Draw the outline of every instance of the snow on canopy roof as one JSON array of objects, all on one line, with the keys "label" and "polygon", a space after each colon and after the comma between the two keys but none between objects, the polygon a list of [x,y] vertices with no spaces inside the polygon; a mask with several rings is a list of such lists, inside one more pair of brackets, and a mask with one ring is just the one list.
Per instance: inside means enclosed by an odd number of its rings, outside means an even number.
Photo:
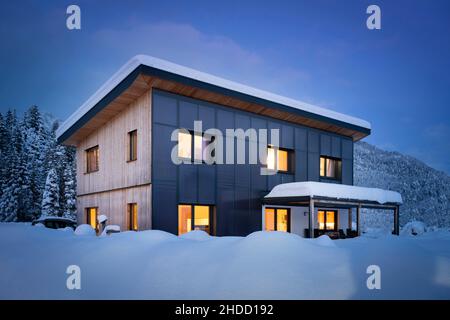
[{"label": "snow on canopy roof", "polygon": [[290,107],[322,116],[371,130],[371,124],[364,120],[303,102],[258,89],[209,74],[164,60],[145,55],[137,55],[131,59],[123,66],[96,92],[66,120],[57,131],[58,138],[79,120],[122,81],[136,69],[141,65],[150,67],[175,74],[203,82],[258,98],[270,101]]},{"label": "snow on canopy roof", "polygon": [[371,188],[330,183],[316,182],[292,182],[294,183],[277,184],[265,198],[296,197],[319,197],[334,198],[344,200],[350,200],[376,202],[380,204],[384,204],[388,203],[395,204],[402,204],[402,198],[399,192],[392,191],[375,188]]}]

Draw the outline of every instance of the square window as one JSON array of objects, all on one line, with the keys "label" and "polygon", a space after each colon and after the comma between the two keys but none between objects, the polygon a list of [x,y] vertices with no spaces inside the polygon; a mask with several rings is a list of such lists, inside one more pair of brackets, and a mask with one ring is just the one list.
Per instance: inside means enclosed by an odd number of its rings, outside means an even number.
[{"label": "square window", "polygon": [[294,168],[293,161],[293,150],[284,149],[276,148],[269,146],[267,149],[267,168],[271,170],[275,170],[284,173],[293,173],[293,166]]},{"label": "square window", "polygon": [[320,177],[329,179],[340,180],[342,176],[342,162],[340,159],[321,156],[320,159]]}]

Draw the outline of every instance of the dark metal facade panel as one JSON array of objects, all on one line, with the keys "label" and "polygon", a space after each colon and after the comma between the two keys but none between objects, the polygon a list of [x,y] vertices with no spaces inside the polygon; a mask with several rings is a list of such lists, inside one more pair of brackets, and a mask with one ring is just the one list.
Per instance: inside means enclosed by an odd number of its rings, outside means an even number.
[{"label": "dark metal facade panel", "polygon": [[179,165],[178,168],[178,177],[177,181],[178,189],[179,194],[178,195],[180,203],[198,203],[198,167],[200,166],[194,165]]},{"label": "dark metal facade panel", "polygon": [[336,136],[332,136],[331,141],[331,156],[337,158],[341,158],[341,138]]},{"label": "dark metal facade panel", "polygon": [[319,134],[314,130],[308,130],[308,152],[319,153],[320,151],[320,147]]},{"label": "dark metal facade panel", "polygon": [[281,128],[281,141],[280,146],[284,148],[290,149],[294,149],[294,127],[290,125],[282,125]]},{"label": "dark metal facade panel", "polygon": [[198,166],[198,190],[196,202],[206,204],[215,204],[216,194],[216,169],[214,165],[209,166],[205,165]]},{"label": "dark metal facade panel", "polygon": [[308,181],[319,181],[320,160],[320,156],[319,153],[313,152],[309,152],[308,155]]},{"label": "dark metal facade panel", "polygon": [[307,181],[308,179],[308,153],[305,151],[296,150],[295,155],[295,181]]},{"label": "dark metal facade panel", "polygon": [[153,103],[152,107],[154,108],[153,113],[153,122],[170,125],[176,126],[178,124],[177,113],[178,108],[177,107],[177,100],[167,96],[161,95],[153,95]]},{"label": "dark metal facade panel", "polygon": [[353,183],[353,161],[349,159],[342,159],[342,184],[352,185]]},{"label": "dark metal facade panel", "polygon": [[349,139],[346,138],[342,138],[342,158],[347,159],[353,159],[353,141]]},{"label": "dark metal facade panel", "polygon": [[179,101],[179,106],[178,110],[179,114],[179,121],[177,125],[178,126],[189,130],[193,130],[194,128],[194,121],[199,119],[198,118],[198,105],[190,102],[183,101]]},{"label": "dark metal facade panel", "polygon": [[320,154],[323,155],[327,156],[331,156],[331,136],[327,134],[320,134]]},{"label": "dark metal facade panel", "polygon": [[[217,235],[244,235],[261,229],[261,200],[276,184],[298,181],[319,181],[319,158],[321,147],[320,131],[275,120],[270,118],[161,91],[154,89],[152,109],[153,119],[152,159],[153,189],[153,227],[177,234],[178,222],[177,204],[182,203],[215,205],[215,222]],[[246,164],[241,165],[231,164],[205,165],[184,164],[177,166],[171,162],[171,151],[175,144],[169,138],[174,129],[184,127],[190,130],[193,126],[193,120],[203,120],[203,130],[216,127],[225,134],[225,129],[247,128],[264,129],[280,129],[280,146],[294,150],[295,167],[294,174],[278,174],[269,176],[261,175],[261,164],[252,165],[248,164],[248,148],[246,148]],[[343,183],[352,183],[352,165],[349,166],[349,161],[343,161]],[[342,144],[344,140],[352,144],[351,140],[337,136],[328,135],[330,139],[330,153],[336,152],[336,143]],[[237,142],[235,138],[234,158],[237,158],[236,149]],[[246,138],[247,147],[249,142]]]},{"label": "dark metal facade panel", "polygon": [[308,140],[307,129],[303,128],[295,128],[295,149],[301,151],[308,151]]}]

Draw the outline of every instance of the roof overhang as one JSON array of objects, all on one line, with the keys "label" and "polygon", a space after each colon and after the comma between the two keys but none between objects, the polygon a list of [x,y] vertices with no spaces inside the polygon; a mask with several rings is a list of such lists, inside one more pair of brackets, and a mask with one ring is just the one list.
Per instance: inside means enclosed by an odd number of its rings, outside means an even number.
[{"label": "roof overhang", "polygon": [[127,63],[74,113],[60,127],[57,132],[58,142],[70,145],[75,145],[85,137],[117,114],[149,89],[154,88],[246,111],[327,131],[352,138],[355,142],[370,134],[371,125],[366,121],[326,109],[301,102],[210,75],[205,73],[148,56],[136,56]]}]

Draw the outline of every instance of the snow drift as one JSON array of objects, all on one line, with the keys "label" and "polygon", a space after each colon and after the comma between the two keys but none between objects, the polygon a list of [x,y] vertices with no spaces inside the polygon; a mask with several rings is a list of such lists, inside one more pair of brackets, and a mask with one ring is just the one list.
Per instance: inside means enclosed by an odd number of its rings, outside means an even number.
[{"label": "snow drift", "polygon": [[[450,299],[450,233],[428,233],[418,237],[404,237],[386,236],[376,239],[364,238],[332,241],[324,237],[317,239],[305,239],[293,234],[278,232],[255,232],[246,237],[210,237],[203,233],[196,232],[180,237],[162,231],[124,232],[105,237],[81,237],[67,232],[12,223],[0,225],[0,299],[393,299],[423,298],[428,299]],[[380,266],[382,273],[381,290],[367,290],[367,267],[374,264]],[[81,268],[81,290],[70,290],[66,289],[67,269],[72,264]]]}]

